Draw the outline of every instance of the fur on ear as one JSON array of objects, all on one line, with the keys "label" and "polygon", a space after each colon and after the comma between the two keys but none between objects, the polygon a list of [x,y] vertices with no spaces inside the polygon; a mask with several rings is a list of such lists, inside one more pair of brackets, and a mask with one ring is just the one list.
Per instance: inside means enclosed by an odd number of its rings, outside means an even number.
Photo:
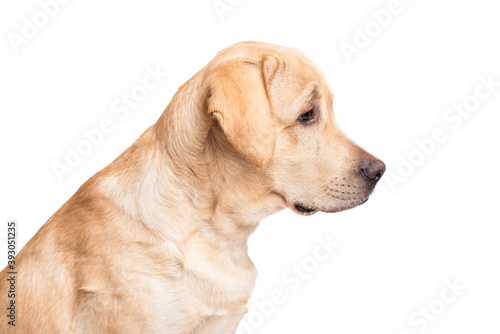
[{"label": "fur on ear", "polygon": [[279,66],[279,61],[275,56],[265,55],[260,63],[242,61],[221,65],[210,74],[209,85],[208,112],[216,118],[228,140],[239,153],[250,163],[259,168],[269,165],[273,157],[276,137],[275,123],[272,111],[272,103],[270,97],[270,86]]}]

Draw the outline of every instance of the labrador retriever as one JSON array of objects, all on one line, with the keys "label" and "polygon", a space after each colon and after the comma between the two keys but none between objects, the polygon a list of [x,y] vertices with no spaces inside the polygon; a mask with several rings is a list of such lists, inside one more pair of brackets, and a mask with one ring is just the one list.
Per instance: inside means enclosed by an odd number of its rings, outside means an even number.
[{"label": "labrador retriever", "polygon": [[[306,56],[298,50],[265,43],[242,42],[225,49],[181,87],[156,123],[145,131],[123,154],[88,180],[44,225],[17,256],[16,327],[8,325],[5,315],[0,325],[0,332],[39,333],[166,333],[217,334],[234,332],[246,310],[256,276],[256,269],[247,254],[247,239],[262,219],[286,207],[301,215],[311,215],[317,211],[338,212],[365,203],[385,169],[383,162],[366,152],[345,136],[336,123],[332,108],[333,96],[323,76]],[[9,274],[6,267],[0,274],[0,304],[4,310],[8,305]]]}]

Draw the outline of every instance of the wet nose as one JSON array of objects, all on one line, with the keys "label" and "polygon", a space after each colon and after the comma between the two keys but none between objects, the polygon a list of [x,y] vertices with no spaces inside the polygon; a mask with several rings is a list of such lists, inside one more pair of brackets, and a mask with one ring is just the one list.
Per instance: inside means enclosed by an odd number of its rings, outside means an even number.
[{"label": "wet nose", "polygon": [[386,169],[384,162],[378,159],[373,160],[369,159],[370,160],[366,160],[362,161],[361,166],[361,172],[364,177],[369,180],[377,182],[381,178],[384,173]]}]

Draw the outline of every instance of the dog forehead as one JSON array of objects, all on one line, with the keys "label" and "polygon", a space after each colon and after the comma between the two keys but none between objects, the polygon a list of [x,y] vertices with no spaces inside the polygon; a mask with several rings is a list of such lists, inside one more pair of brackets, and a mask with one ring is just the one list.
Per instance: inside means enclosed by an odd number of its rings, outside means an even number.
[{"label": "dog forehead", "polygon": [[318,97],[327,97],[327,103],[331,103],[331,92],[323,74],[309,58],[301,51],[297,49],[264,42],[238,42],[219,52],[212,62],[213,67],[217,67],[237,62],[248,62],[259,65],[265,56],[274,56],[279,62],[279,68],[277,73],[274,77],[271,87],[271,95],[276,107],[274,111],[275,115],[279,118],[288,118],[290,109],[297,110],[301,105],[296,105],[304,94],[308,94],[315,86],[319,94]]},{"label": "dog forehead", "polygon": [[296,116],[289,111],[297,112],[303,105],[307,101],[313,102],[321,99],[325,99],[326,104],[331,104],[333,100],[333,95],[323,75],[309,59],[305,57],[300,58],[296,57],[286,57],[286,63],[281,73],[275,76],[274,81],[271,87],[271,95],[276,107],[276,113],[280,116],[286,118]]}]

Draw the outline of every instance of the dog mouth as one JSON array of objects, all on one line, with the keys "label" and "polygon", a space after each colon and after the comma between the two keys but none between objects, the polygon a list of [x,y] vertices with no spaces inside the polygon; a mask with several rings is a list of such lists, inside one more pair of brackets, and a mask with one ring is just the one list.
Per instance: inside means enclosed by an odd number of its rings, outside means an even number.
[{"label": "dog mouth", "polygon": [[299,213],[305,215],[311,215],[317,212],[318,210],[318,209],[308,206],[301,204],[297,203],[293,205],[294,209]]}]

